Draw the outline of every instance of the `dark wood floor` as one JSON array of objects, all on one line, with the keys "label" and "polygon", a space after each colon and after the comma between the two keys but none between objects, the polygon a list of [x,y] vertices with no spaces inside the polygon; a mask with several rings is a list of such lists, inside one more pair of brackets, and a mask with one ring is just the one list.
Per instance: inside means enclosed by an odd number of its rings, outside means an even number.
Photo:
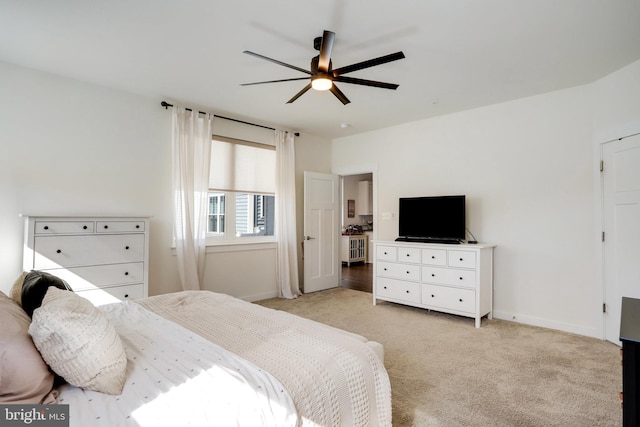
[{"label": "dark wood floor", "polygon": [[342,274],[341,287],[372,293],[373,264],[369,263],[352,263],[350,267],[343,263],[342,270]]}]

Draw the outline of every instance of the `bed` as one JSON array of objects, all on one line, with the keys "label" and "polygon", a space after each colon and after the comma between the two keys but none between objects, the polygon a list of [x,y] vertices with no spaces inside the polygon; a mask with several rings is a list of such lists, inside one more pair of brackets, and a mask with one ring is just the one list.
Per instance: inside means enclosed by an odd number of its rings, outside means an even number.
[{"label": "bed", "polygon": [[[66,383],[54,390],[55,403],[68,405],[70,426],[246,425],[301,426],[391,426],[391,388],[383,362],[382,346],[357,335],[309,320],[209,291],[185,291],[96,307],[86,307],[85,301],[68,290],[48,290],[40,308],[34,310],[29,332],[48,364],[53,367],[38,344],[44,339],[37,332],[41,325],[49,335],[57,323],[65,327],[74,322],[73,316],[84,310],[105,320],[117,337],[107,336],[108,347],[99,354],[111,354],[115,340],[120,342],[127,359],[96,368],[97,376],[105,373],[108,381],[112,380],[110,371],[124,368],[120,392],[94,391],[91,386],[76,386]],[[54,304],[58,296],[85,307],[72,306],[66,318]],[[70,351],[75,359],[88,346],[79,342],[77,349]],[[50,392],[41,403],[51,403],[53,398]],[[74,340],[78,333],[71,331],[68,340]],[[81,324],[100,324],[86,319]],[[81,357],[83,363],[94,357]],[[94,333],[90,336],[102,336],[103,332]],[[82,369],[83,376],[92,368]]]}]

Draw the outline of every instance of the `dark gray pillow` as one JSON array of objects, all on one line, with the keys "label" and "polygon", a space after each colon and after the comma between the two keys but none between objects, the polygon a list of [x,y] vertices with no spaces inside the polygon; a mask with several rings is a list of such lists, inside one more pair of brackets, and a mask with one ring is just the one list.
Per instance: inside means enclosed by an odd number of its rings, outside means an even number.
[{"label": "dark gray pillow", "polygon": [[32,316],[34,310],[41,306],[44,297],[49,287],[54,286],[60,289],[72,291],[71,289],[65,281],[51,274],[41,271],[33,270],[26,275],[22,287],[21,301],[23,310],[30,316]]}]

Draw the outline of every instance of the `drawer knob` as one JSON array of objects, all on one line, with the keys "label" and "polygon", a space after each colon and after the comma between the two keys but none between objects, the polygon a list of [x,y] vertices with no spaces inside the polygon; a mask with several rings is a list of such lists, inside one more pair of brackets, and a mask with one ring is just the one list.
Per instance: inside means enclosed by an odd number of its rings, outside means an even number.
[{"label": "drawer knob", "polygon": [[463,299],[459,299],[459,302],[463,302]]},{"label": "drawer knob", "polygon": [[385,289],[387,289],[387,286],[382,287]]},{"label": "drawer knob", "polygon": [[431,294],[431,297],[434,298],[435,297],[434,294]]},{"label": "drawer knob", "polygon": [[104,229],[108,229],[108,225],[104,225]]},{"label": "drawer knob", "polygon": [[387,268],[386,267],[382,270],[387,271]]},{"label": "drawer knob", "polygon": [[410,254],[407,253],[406,256],[409,257],[410,257]]},{"label": "drawer knob", "polygon": [[131,248],[128,246],[126,246],[125,249],[128,250]]},{"label": "drawer knob", "polygon": [[463,277],[459,277],[459,280],[463,280]]},{"label": "drawer knob", "polygon": [[45,229],[43,230],[48,230],[49,228],[49,227],[45,225],[43,228]]},{"label": "drawer knob", "polygon": [[389,254],[385,251],[384,254],[385,255]]},{"label": "drawer knob", "polygon": [[125,272],[124,275],[127,276],[130,274],[127,272]]},{"label": "drawer knob", "polygon": [[430,275],[433,277],[435,277],[435,274],[433,273]]},{"label": "drawer knob", "polygon": [[86,230],[88,228],[87,225],[84,225],[83,228],[84,229]]},{"label": "drawer knob", "polygon": [[430,257],[433,259],[435,259],[435,256]]},{"label": "drawer knob", "polygon": [[406,271],[407,274],[410,274],[410,271]]},{"label": "drawer knob", "polygon": [[406,290],[406,293],[408,294],[411,292],[408,290]]},{"label": "drawer knob", "polygon": [[56,253],[60,254],[60,253],[63,251],[59,249],[55,251],[57,252]]},{"label": "drawer knob", "polygon": [[136,224],[136,229],[139,229],[140,227],[140,225],[138,224]]},{"label": "drawer knob", "polygon": [[125,294],[124,297],[124,298],[128,298],[129,296],[129,294]]}]

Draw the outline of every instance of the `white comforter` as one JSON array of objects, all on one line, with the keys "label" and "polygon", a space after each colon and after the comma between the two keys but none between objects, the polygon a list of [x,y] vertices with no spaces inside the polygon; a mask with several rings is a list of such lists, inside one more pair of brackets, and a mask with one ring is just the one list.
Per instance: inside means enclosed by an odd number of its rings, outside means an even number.
[{"label": "white comforter", "polygon": [[196,334],[133,303],[126,302],[101,307],[122,338],[128,358],[127,379],[122,396],[115,396],[84,390],[68,385],[61,387],[58,403],[69,404],[70,427],[164,426],[297,426],[299,422],[295,406],[285,387],[274,377],[256,366]]},{"label": "white comforter", "polygon": [[251,362],[270,373],[283,383],[293,399],[304,426],[347,426],[352,427],[391,426],[391,391],[389,378],[382,362],[363,337],[333,328],[323,324],[233,298],[229,296],[206,291],[188,291],[151,297],[137,302],[162,316],[174,321]]}]

